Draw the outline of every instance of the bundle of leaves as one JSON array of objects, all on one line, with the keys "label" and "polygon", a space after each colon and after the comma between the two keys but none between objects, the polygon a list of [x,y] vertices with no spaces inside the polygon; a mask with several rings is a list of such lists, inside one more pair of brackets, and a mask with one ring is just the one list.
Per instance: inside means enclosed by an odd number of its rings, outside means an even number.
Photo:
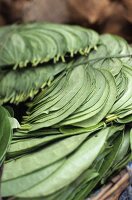
[{"label": "bundle of leaves", "polygon": [[[132,49],[125,40],[117,36],[107,34],[99,36],[96,32],[76,26],[36,23],[38,24],[16,25],[0,28],[0,101],[1,105],[0,110],[0,164],[4,163],[4,168],[1,185],[1,192],[3,197],[8,197],[12,196],[16,199],[77,200],[83,200],[93,192],[99,185],[104,184],[107,179],[126,165],[132,158],[131,154],[132,146],[132,132],[131,128],[132,116]],[[15,105],[20,105],[21,101],[26,110],[24,116],[19,120],[20,126],[14,117],[12,110]],[[23,114],[18,110],[20,119]]]}]

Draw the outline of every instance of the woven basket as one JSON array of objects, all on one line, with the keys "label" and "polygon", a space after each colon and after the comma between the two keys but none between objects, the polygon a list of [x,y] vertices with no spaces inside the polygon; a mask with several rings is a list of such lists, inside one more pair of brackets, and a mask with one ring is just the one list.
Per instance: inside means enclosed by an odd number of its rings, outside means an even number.
[{"label": "woven basket", "polygon": [[108,184],[105,185],[93,194],[86,200],[132,200],[132,190],[131,185],[132,169],[129,165],[126,169],[122,170],[119,174],[112,178],[111,179]]}]

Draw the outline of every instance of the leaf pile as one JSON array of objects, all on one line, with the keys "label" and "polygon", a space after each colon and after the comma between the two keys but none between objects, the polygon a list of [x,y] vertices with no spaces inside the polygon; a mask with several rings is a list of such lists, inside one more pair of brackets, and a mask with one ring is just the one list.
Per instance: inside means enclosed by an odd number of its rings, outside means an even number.
[{"label": "leaf pile", "polygon": [[63,61],[65,56],[67,52],[72,56],[78,52],[85,54],[89,52],[91,48],[94,48],[98,42],[99,37],[97,33],[91,30],[89,30],[76,26],[72,27],[64,25],[48,24],[39,24],[34,24],[19,26],[15,25],[3,28],[0,31],[0,37],[2,42],[0,45],[1,46],[0,51],[0,66],[9,65],[15,65],[15,69],[17,66],[21,67],[25,67],[30,62],[34,67],[39,63],[47,62],[52,59],[56,62],[60,57]]},{"label": "leaf pile", "polygon": [[[14,26],[2,28],[0,31],[1,42],[0,51],[1,58],[0,63],[0,103],[3,104],[7,102],[17,104],[21,102],[25,105],[28,98],[28,108],[21,122],[21,126],[15,130],[10,147],[6,150],[10,140],[4,134],[4,155],[7,150],[2,179],[1,188],[3,197],[14,196],[19,199],[28,199],[65,200],[83,200],[93,192],[97,185],[104,184],[107,179],[114,173],[121,169],[132,159],[131,155],[132,145],[132,132],[131,128],[132,116],[132,48],[122,38],[108,34],[99,36],[94,31],[75,26],[48,24],[30,24],[28,25]],[[1,117],[2,117],[1,126],[1,139],[3,135],[3,130],[8,134],[3,128],[8,122],[3,117],[6,112],[2,106]],[[0,158],[2,163],[3,157]]]}]

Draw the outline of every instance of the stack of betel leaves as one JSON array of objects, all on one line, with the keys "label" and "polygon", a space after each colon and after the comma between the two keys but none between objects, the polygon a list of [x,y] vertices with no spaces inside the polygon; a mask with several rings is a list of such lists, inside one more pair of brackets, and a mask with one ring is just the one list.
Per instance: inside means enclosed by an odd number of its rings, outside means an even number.
[{"label": "stack of betel leaves", "polygon": [[[4,164],[1,186],[1,191],[2,197],[13,197],[13,199],[50,200],[84,200],[92,193],[109,179],[109,177],[116,173],[126,166],[128,162],[132,160],[132,82],[132,47],[123,39],[117,36],[106,34],[100,36],[94,31],[77,26],[35,23],[36,24],[17,25],[0,28],[0,137],[0,165]],[[24,112],[19,111],[19,105],[26,110],[24,116],[21,116]],[[14,104],[17,109],[17,118],[15,113],[13,114]]]}]

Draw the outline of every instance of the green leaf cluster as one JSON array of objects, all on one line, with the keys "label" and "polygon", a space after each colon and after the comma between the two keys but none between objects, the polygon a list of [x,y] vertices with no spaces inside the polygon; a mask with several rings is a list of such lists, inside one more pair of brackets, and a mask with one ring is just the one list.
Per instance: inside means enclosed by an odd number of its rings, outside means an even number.
[{"label": "green leaf cluster", "polygon": [[[3,197],[13,196],[17,199],[67,200],[83,200],[93,192],[98,187],[106,182],[108,178],[121,169],[126,166],[128,162],[132,160],[132,132],[131,128],[132,118],[132,48],[123,38],[109,34],[105,34],[100,36],[94,31],[77,26],[51,24],[45,23],[35,23],[33,24],[8,26],[0,29],[0,105],[0,146],[0,164],[2,164],[6,154],[6,159],[4,163],[4,171],[2,176],[1,191]],[[18,128],[18,122],[14,119],[10,117],[8,111],[3,107],[5,103],[18,105],[18,109],[21,102],[27,106],[27,110],[20,123],[20,127]],[[16,128],[14,132],[12,138],[12,128]]]}]

